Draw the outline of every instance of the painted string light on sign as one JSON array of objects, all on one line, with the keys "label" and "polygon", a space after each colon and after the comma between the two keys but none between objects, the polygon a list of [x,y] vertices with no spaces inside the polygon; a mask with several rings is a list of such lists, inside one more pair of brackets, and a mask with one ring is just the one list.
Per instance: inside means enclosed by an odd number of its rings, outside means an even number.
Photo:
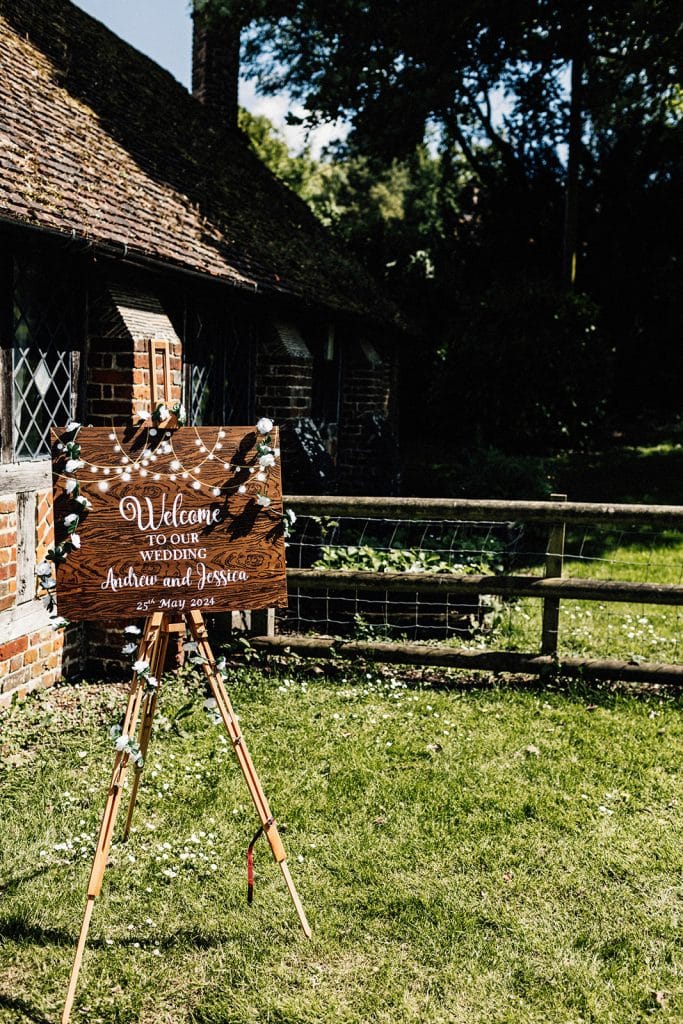
[{"label": "painted string light on sign", "polygon": [[[54,434],[53,457],[57,543],[47,557],[56,565],[60,613],[84,619],[84,600],[99,598],[103,616],[167,610],[247,608],[281,604],[286,600],[278,434],[270,419],[262,418],[255,428],[215,427],[168,428],[149,417],[140,425],[121,428],[83,428],[74,423]],[[48,601],[54,606],[54,581],[43,563],[37,570]]]},{"label": "painted string light on sign", "polygon": [[[237,493],[246,494],[249,489],[247,477],[235,485],[233,480],[220,487],[199,476],[209,463],[218,461],[226,472],[242,473],[254,477],[257,485],[266,485],[269,473],[275,466],[281,451],[271,445],[273,425],[271,420],[263,418],[256,427],[259,437],[257,444],[258,466],[226,461],[224,443],[227,435],[225,428],[218,428],[213,442],[209,448],[197,429],[193,427],[195,434],[196,460],[187,465],[174,449],[173,431],[149,427],[142,449],[135,455],[128,454],[123,436],[113,427],[107,437],[112,443],[112,461],[102,465],[81,458],[81,446],[76,443],[76,436],[57,450],[67,450],[70,456],[65,466],[65,475],[74,479],[78,470],[86,470],[93,474],[103,474],[97,485],[102,492],[109,488],[109,476],[119,476],[123,482],[130,482],[137,472],[142,480],[148,476],[155,481],[166,479],[170,481],[185,480],[196,490],[208,489],[215,496],[233,492],[236,485]],[[270,503],[265,487],[256,488],[257,502],[266,508]],[[71,429],[76,435],[80,425],[72,424]],[[159,460],[167,457],[165,469]]]}]

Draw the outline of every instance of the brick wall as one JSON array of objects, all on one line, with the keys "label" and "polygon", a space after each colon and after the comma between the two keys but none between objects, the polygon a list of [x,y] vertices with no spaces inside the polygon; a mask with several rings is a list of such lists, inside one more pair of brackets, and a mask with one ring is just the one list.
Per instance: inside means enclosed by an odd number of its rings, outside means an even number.
[{"label": "brick wall", "polygon": [[[165,398],[172,403],[182,399],[182,345],[159,302],[154,297],[134,289],[112,286],[99,301],[94,319],[96,334],[90,338],[86,396],[86,422],[95,425],[124,425],[142,409],[151,412],[155,405]],[[123,620],[112,624],[98,621],[86,622],[83,653],[86,671],[94,675],[116,678],[129,673],[129,662],[121,656],[122,631],[127,622]],[[155,373],[157,388],[156,400],[151,401],[150,343],[152,339],[169,342],[170,395],[163,395],[162,357],[157,355]]]},{"label": "brick wall", "polygon": [[[23,696],[35,688],[52,686],[80,657],[80,628],[54,631],[35,593],[32,566],[22,565],[26,552],[21,549],[30,546],[35,552],[35,561],[41,561],[53,543],[53,528],[51,490],[43,490],[35,492],[21,492],[22,496],[30,495],[25,504],[32,522],[20,522],[21,504],[16,493],[0,497],[0,615],[4,613],[3,635],[10,637],[0,643],[0,707],[18,695]],[[27,534],[31,529],[35,532],[32,540]]]},{"label": "brick wall", "polygon": [[256,374],[256,409],[258,413],[267,415],[275,422],[280,425],[289,420],[310,416],[312,407],[313,365],[311,360],[295,359],[286,359],[277,355],[269,355],[267,350],[258,352]]},{"label": "brick wall", "polygon": [[[0,703],[7,703],[15,694],[22,695],[37,687],[46,687],[85,664],[90,673],[100,676],[117,675],[129,670],[121,655],[122,623],[89,622],[54,632],[35,588],[35,566],[54,544],[51,480],[48,462],[0,465]],[[171,403],[181,399],[182,363],[181,344],[156,297],[135,290],[113,287],[100,293],[91,311],[85,389],[85,422],[95,425],[125,424],[143,407],[151,412],[150,388],[149,343],[151,338],[168,342],[170,357]],[[162,369],[157,358],[157,372]]]},{"label": "brick wall", "polygon": [[398,474],[398,446],[395,401],[398,368],[395,354],[391,348],[353,339],[347,343],[344,352],[340,422],[339,426],[337,466],[340,492],[346,494],[365,494],[388,495],[397,493],[399,481]]},{"label": "brick wall", "polygon": [[[86,396],[86,422],[95,425],[107,425],[127,422],[136,411],[143,408],[151,411],[150,393],[149,338],[109,337],[90,338],[89,369]],[[182,349],[179,341],[170,341],[170,367],[172,376],[170,402],[181,400],[182,362]],[[162,400],[159,393],[156,400]]]},{"label": "brick wall", "polygon": [[287,352],[286,343],[293,344],[290,328],[283,328],[279,336],[263,344],[258,353],[256,379],[256,407],[259,413],[270,416],[281,428],[283,460],[283,484],[286,492],[339,492],[350,494],[394,494],[399,489],[396,399],[398,366],[394,347],[356,337],[342,338],[342,369],[335,465],[325,455],[325,446],[312,417],[313,411],[315,362],[313,358],[297,358],[295,349]]},{"label": "brick wall", "polygon": [[0,612],[11,608],[15,602],[17,581],[17,518],[16,495],[0,497]]}]

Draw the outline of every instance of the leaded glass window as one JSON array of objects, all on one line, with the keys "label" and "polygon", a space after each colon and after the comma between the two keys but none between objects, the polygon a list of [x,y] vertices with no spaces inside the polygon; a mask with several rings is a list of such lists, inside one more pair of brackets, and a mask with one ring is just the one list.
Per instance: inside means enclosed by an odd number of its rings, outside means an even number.
[{"label": "leaded glass window", "polygon": [[23,255],[15,258],[13,276],[13,340],[12,363],[13,393],[13,457],[19,461],[38,459],[49,454],[49,430],[52,425],[64,425],[75,413],[75,392],[74,387],[75,353],[80,350],[84,326],[85,304],[85,290],[71,261],[59,260],[48,252],[44,254]]},{"label": "leaded glass window", "polygon": [[185,366],[186,400],[189,422],[196,425],[247,424],[254,419],[254,374],[257,330],[247,316],[227,310],[222,304],[208,305],[188,307],[185,334]]}]

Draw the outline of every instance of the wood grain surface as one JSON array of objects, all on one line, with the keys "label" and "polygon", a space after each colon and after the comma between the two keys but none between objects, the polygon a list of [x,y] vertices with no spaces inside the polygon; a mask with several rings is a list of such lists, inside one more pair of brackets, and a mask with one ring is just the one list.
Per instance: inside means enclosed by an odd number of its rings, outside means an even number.
[{"label": "wood grain surface", "polygon": [[[57,565],[57,601],[60,614],[71,620],[140,617],[157,611],[208,612],[287,606],[279,456],[272,467],[261,469],[256,449],[257,435],[253,427],[188,427],[152,432],[144,427],[81,428],[75,440],[82,465],[67,472],[68,453],[63,446],[74,437],[62,430],[52,432],[52,446],[56,541],[67,545],[67,560]],[[78,480],[78,493],[92,504],[91,510],[85,513],[66,489],[69,478]],[[80,516],[75,528],[81,544],[69,550],[74,522],[67,517]],[[277,428],[273,428],[270,445],[277,450],[279,442]],[[267,508],[258,503],[259,494],[271,500]]]}]

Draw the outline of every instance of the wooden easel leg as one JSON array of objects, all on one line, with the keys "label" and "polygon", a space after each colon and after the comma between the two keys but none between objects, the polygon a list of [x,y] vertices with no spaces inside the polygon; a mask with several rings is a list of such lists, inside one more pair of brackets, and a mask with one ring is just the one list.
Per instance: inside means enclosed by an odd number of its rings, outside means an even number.
[{"label": "wooden easel leg", "polygon": [[190,631],[204,660],[203,668],[208,680],[220,714],[231,741],[252,799],[276,861],[280,867],[296,910],[303,931],[307,938],[311,938],[311,930],[288,868],[285,851],[280,835],[252,761],[222,679],[216,667],[203,618],[200,612],[191,612],[186,615]]},{"label": "wooden easel leg", "polygon": [[[97,845],[93,860],[87,894],[87,901],[73,965],[66,999],[60,1024],[68,1024],[73,1003],[95,900],[100,892],[112,839],[129,759],[128,752],[120,751],[116,753],[112,775],[101,822]],[[135,674],[130,685],[128,702],[121,733],[131,737],[135,734],[144,694],[144,680]],[[163,616],[158,614],[148,619],[139,649],[139,657],[149,660],[159,639]]]},{"label": "wooden easel leg", "polygon": [[[152,729],[152,725],[157,703],[157,690],[146,694],[142,712],[139,743],[139,748],[143,758],[143,762],[146,761]],[[136,764],[134,767],[127,813],[123,834],[124,842],[128,839],[132,824],[143,767]]]},{"label": "wooden easel leg", "polygon": [[64,1006],[61,1020],[61,1024],[68,1024],[75,996],[79,973],[89,929],[92,914],[94,907],[95,897],[89,895],[87,899],[86,907],[80,933],[68,990]]},{"label": "wooden easel leg", "polygon": [[[143,767],[135,765],[123,835],[124,842],[128,839],[130,832],[136,804],[143,768],[146,761],[158,699],[158,687],[146,694],[142,711],[139,742],[139,748],[143,758]],[[165,617],[159,629],[157,641],[149,658],[151,674],[159,681],[164,668],[170,633],[173,628]]]}]

